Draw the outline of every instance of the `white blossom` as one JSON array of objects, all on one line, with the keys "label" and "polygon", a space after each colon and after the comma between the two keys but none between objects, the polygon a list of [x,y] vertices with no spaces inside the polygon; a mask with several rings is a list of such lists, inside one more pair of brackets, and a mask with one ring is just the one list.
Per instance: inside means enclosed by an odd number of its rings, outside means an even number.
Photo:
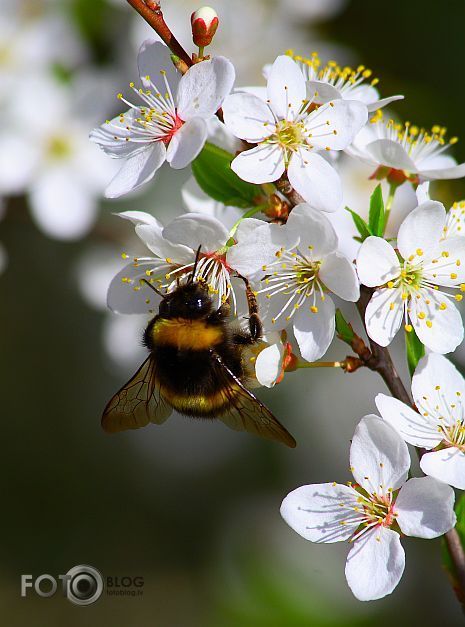
[{"label": "white blossom", "polygon": [[[388,346],[404,321],[406,331],[410,332],[413,328],[422,343],[435,352],[446,353],[453,351],[463,340],[463,325],[461,315],[452,300],[461,301],[465,285],[465,240],[461,237],[450,237],[443,239],[446,217],[445,209],[441,203],[434,201],[426,201],[413,210],[402,223],[397,238],[397,249],[380,237],[369,236],[363,243],[357,257],[357,271],[362,284],[376,289],[366,309],[365,320],[369,337],[382,346]],[[458,291],[453,297],[445,288]]]},{"label": "white blossom", "polygon": [[240,273],[256,281],[263,322],[266,330],[281,330],[291,324],[303,358],[313,362],[324,354],[332,341],[335,330],[335,306],[331,297],[332,293],[346,300],[355,302],[359,297],[359,285],[353,264],[337,250],[337,235],[326,217],[320,212],[306,204],[300,204],[293,208],[286,225],[282,226],[254,221],[254,228],[249,231],[230,252],[230,262]]},{"label": "white blossom", "polygon": [[376,405],[383,419],[395,428],[406,442],[426,450],[420,461],[421,469],[428,475],[460,489],[465,489],[465,380],[449,360],[441,355],[430,353],[419,361],[412,380],[412,394],[417,411],[394,398],[381,394],[376,397]]},{"label": "white blossom", "polygon": [[[89,122],[76,107],[74,85],[64,86],[47,74],[38,73],[17,87],[15,97],[4,116],[5,124],[0,133],[0,195],[27,193],[32,216],[39,228],[51,237],[61,239],[78,239],[88,232],[97,218],[99,200],[103,194],[106,179],[113,173],[112,164],[88,142],[87,131]],[[34,106],[33,102],[40,102],[40,106]]]},{"label": "white blossom", "polygon": [[465,176],[465,163],[458,165],[453,157],[445,153],[449,147],[457,142],[457,137],[452,137],[448,142],[445,135],[446,131],[445,127],[434,126],[431,131],[419,128],[407,122],[403,125],[391,119],[384,119],[381,114],[373,117],[346,150],[349,155],[358,158],[375,167],[383,166],[400,171],[400,175],[416,182],[430,181],[440,179],[453,179]]},{"label": "white blossom", "polygon": [[406,444],[392,427],[378,417],[371,415],[362,419],[356,428],[350,450],[350,465],[355,481],[346,485],[330,483],[308,485],[297,488],[284,499],[281,508],[283,519],[302,537],[313,542],[324,543],[348,541],[351,545],[346,564],[345,573],[348,584],[355,596],[362,601],[378,599],[390,594],[400,581],[405,567],[405,553],[400,541],[400,534],[428,539],[437,537],[447,532],[455,525],[454,492],[449,486],[430,477],[408,479],[410,460]]},{"label": "white blossom", "polygon": [[375,112],[393,102],[405,98],[401,95],[398,95],[380,99],[378,91],[375,86],[378,82],[378,78],[372,78],[372,71],[361,64],[355,69],[348,66],[341,67],[334,61],[330,61],[323,66],[318,53],[314,52],[310,58],[290,53],[293,58],[301,68],[307,83],[307,91],[308,97],[313,97],[315,103],[322,104],[336,99],[353,100],[359,101],[366,105],[369,113]]},{"label": "white blossom", "polygon": [[123,218],[129,220],[134,224],[136,233],[152,254],[133,258],[113,279],[109,287],[107,299],[108,305],[114,312],[127,314],[148,313],[155,313],[161,298],[146,283],[151,284],[164,294],[176,288],[178,281],[183,282],[191,275],[198,250],[201,246],[195,274],[193,280],[202,282],[208,287],[217,308],[227,301],[231,304],[232,314],[244,310],[243,301],[244,283],[233,277],[233,271],[229,261],[230,253],[236,246],[226,246],[231,236],[223,224],[214,217],[206,214],[188,213],[175,218],[165,227],[156,219],[149,214],[137,211],[130,211],[117,214]]},{"label": "white blossom", "polygon": [[234,93],[226,98],[223,108],[225,124],[234,135],[257,146],[241,153],[233,160],[231,167],[242,179],[254,183],[263,183],[277,181],[286,170],[291,184],[304,199],[316,208],[325,211],[336,211],[343,205],[342,188],[338,174],[329,162],[318,152],[333,150],[342,150],[348,146],[367,120],[367,110],[365,105],[355,101],[335,100],[312,110],[312,100],[307,100],[305,79],[298,65],[289,56],[279,56],[271,67],[267,85],[267,102],[252,93]]},{"label": "white blossom", "polygon": [[146,40],[139,51],[138,62],[141,86],[129,83],[141,104],[134,104],[119,94],[118,98],[130,108],[91,132],[90,137],[97,144],[112,158],[124,160],[124,164],[106,189],[106,197],[114,198],[130,192],[151,180],[158,169],[166,161],[175,169],[183,169],[199,154],[207,138],[208,132],[207,122],[220,107],[224,98],[231,90],[235,76],[233,65],[225,57],[218,57],[195,64],[182,78],[175,69],[170,58],[169,49],[160,42]]}]

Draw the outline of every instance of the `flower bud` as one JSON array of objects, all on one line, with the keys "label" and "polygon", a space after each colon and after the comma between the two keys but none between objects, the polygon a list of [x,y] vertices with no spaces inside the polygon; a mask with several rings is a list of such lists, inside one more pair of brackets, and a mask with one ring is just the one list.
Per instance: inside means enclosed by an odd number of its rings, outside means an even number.
[{"label": "flower bud", "polygon": [[193,40],[195,45],[202,48],[210,44],[217,29],[219,21],[218,16],[215,10],[209,7],[203,7],[191,14],[191,20]]}]

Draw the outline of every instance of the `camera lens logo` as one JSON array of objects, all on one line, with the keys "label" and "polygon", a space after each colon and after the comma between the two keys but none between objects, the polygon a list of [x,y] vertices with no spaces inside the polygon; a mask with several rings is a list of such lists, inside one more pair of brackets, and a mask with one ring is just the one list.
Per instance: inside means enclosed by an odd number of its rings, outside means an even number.
[{"label": "camera lens logo", "polygon": [[104,587],[103,577],[96,568],[86,565],[79,565],[72,568],[67,572],[65,577],[66,585],[66,596],[71,602],[77,605],[90,605],[99,599],[102,594]]}]

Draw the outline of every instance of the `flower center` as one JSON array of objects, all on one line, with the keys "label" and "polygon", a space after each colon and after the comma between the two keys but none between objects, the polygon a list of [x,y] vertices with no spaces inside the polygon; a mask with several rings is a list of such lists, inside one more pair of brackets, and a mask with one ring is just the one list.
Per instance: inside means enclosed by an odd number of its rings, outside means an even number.
[{"label": "flower center", "polygon": [[295,152],[299,146],[305,143],[304,126],[302,122],[298,122],[285,120],[282,120],[277,123],[275,132],[270,139],[273,143],[276,143],[284,149],[288,151]]},{"label": "flower center", "polygon": [[340,524],[358,523],[357,527],[350,539],[349,542],[353,542],[359,538],[365,533],[371,529],[377,527],[392,527],[396,521],[395,502],[397,495],[390,487],[385,493],[369,492],[360,486],[349,482],[348,485],[354,489],[358,494],[357,505],[348,505],[341,503],[340,505],[351,510],[351,515],[344,521]]},{"label": "flower center", "polygon": [[[266,294],[266,298],[271,299],[278,294],[287,297],[280,311],[272,320],[274,324],[282,315],[288,321],[293,317],[294,313],[304,305],[308,303],[310,313],[318,313],[316,302],[317,295],[320,296],[321,301],[325,301],[324,287],[318,276],[321,262],[309,259],[298,251],[291,252],[280,249],[276,254],[277,260],[261,268],[266,273],[263,279],[265,286],[258,292]],[[309,304],[307,298],[311,298]]]},{"label": "flower center", "polygon": [[455,447],[465,453],[465,424],[463,419],[455,421],[457,422],[450,426],[440,425],[439,429],[444,435],[444,444],[447,446]]},{"label": "flower center", "polygon": [[71,152],[71,144],[67,137],[61,136],[54,136],[49,139],[48,145],[48,153],[51,158],[56,159],[62,159],[67,157]]}]

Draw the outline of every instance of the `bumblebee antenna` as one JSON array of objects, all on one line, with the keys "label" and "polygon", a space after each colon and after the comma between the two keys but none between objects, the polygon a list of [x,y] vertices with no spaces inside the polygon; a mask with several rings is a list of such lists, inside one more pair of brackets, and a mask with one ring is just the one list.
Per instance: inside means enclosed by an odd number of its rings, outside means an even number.
[{"label": "bumblebee antenna", "polygon": [[146,283],[148,286],[160,296],[165,299],[165,295],[152,285],[148,280],[144,279],[142,279],[142,282]]},{"label": "bumblebee antenna", "polygon": [[201,248],[202,245],[199,245],[198,249],[197,249],[193,268],[191,274],[189,278],[188,283],[193,283],[194,278],[197,267],[199,261]]}]

